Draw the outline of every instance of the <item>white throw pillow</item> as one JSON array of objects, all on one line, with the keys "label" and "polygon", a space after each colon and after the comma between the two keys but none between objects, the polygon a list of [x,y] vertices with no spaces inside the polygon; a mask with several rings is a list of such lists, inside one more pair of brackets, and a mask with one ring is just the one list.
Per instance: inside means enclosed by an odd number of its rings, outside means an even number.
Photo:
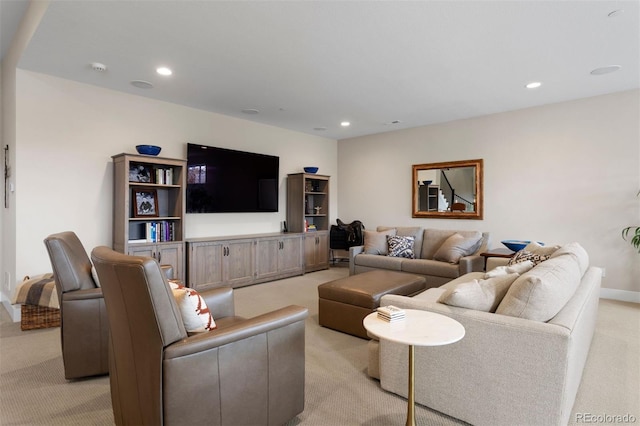
[{"label": "white throw pillow", "polygon": [[560,255],[539,264],[517,279],[511,287],[496,311],[497,314],[512,316],[543,322],[549,321],[562,309],[575,292],[580,283],[582,276],[578,262],[573,256],[565,255]]},{"label": "white throw pillow", "polygon": [[523,250],[539,255],[550,256],[561,246],[556,245],[544,246],[532,240]]},{"label": "white throw pillow", "polygon": [[436,303],[439,299],[447,290],[446,288],[438,287],[434,287],[428,289],[417,295],[412,297],[412,299],[422,301],[420,302]]},{"label": "white throw pillow", "polygon": [[460,234],[456,233],[447,238],[434,254],[434,260],[442,261],[454,264],[459,263],[460,258],[472,254],[477,248],[478,243],[481,237],[464,237]]},{"label": "white throw pillow", "polygon": [[396,229],[391,229],[386,231],[381,232],[377,232],[368,230],[364,230],[364,254],[387,255],[388,249],[387,236],[396,236]]},{"label": "white throw pillow", "polygon": [[217,327],[209,309],[204,300],[196,290],[182,286],[177,285],[174,283],[170,283],[173,294],[181,314],[185,328],[188,333],[198,333],[213,330]]},{"label": "white throw pillow", "polygon": [[461,283],[450,289],[440,296],[438,300],[439,303],[480,311],[489,312],[494,312],[507,292],[512,283],[518,278],[519,274],[515,273],[512,274],[502,275],[488,279],[481,280],[475,279],[470,282]]},{"label": "white throw pillow", "polygon": [[534,265],[533,261],[528,260],[515,264],[511,266],[500,266],[493,269],[487,272],[484,276],[485,279],[496,277],[502,275],[512,274],[513,273],[522,274],[530,270]]},{"label": "white throw pillow", "polygon": [[564,245],[553,253],[550,257],[551,259],[559,256],[568,255],[572,256],[575,259],[579,266],[581,274],[584,275],[589,265],[589,257],[586,251],[580,244],[576,242],[572,242]]}]

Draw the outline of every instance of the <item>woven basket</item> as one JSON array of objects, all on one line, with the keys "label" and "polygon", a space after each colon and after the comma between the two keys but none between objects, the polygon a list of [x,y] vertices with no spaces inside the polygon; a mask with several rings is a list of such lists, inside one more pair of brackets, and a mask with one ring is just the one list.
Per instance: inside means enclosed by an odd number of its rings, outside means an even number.
[{"label": "woven basket", "polygon": [[60,310],[55,308],[50,308],[36,305],[22,304],[21,307],[21,330],[28,330],[53,327],[60,327]]}]

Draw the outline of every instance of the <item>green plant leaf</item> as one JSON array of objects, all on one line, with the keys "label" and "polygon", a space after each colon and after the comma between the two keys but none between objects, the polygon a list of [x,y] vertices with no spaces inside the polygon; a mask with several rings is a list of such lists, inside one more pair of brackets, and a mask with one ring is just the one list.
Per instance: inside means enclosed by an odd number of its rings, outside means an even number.
[{"label": "green plant leaf", "polygon": [[640,252],[640,227],[636,226],[631,226],[624,228],[622,231],[622,237],[626,242],[632,229],[634,229],[634,233],[633,233],[630,241],[631,245],[635,247],[638,251],[639,254]]}]

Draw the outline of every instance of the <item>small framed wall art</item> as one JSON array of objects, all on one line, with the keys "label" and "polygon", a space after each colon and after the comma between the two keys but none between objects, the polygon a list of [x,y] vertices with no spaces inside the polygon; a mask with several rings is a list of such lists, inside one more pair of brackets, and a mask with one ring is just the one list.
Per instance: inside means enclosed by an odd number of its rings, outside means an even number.
[{"label": "small framed wall art", "polygon": [[148,183],[152,183],[152,176],[153,176],[151,167],[147,165],[139,164],[135,164],[131,163],[129,170],[129,181],[132,182]]},{"label": "small framed wall art", "polygon": [[157,191],[152,189],[133,189],[133,199],[134,203],[133,217],[137,218],[144,217],[158,217],[158,212]]}]

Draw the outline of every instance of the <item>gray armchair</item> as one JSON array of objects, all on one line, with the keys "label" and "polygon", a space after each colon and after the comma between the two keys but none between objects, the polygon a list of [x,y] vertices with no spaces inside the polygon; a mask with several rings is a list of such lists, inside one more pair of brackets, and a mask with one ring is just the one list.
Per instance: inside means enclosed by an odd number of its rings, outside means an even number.
[{"label": "gray armchair", "polygon": [[290,306],[249,319],[235,316],[232,288],[219,288],[201,293],[216,321],[217,329],[188,336],[171,289],[156,260],[149,258],[124,255],[105,247],[96,247],[91,254],[104,292],[110,327],[110,376],[112,404],[116,424],[157,425],[189,424],[226,425],[281,425],[304,410],[305,350],[305,319],[308,314],[306,307]]},{"label": "gray armchair", "polygon": [[101,289],[96,286],[91,274],[91,263],[86,251],[76,234],[71,231],[49,235],[44,241],[51,262],[60,304],[61,324],[61,341],[65,378],[72,379],[108,374],[108,328],[107,313]]}]

